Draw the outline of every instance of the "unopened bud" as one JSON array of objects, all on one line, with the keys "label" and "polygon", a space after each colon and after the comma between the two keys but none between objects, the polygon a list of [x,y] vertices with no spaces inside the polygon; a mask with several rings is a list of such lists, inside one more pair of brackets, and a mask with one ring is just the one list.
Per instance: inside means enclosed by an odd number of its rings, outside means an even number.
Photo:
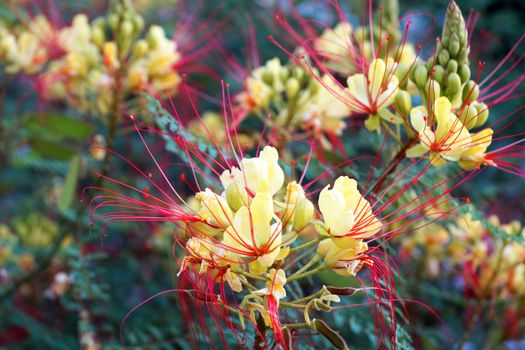
[{"label": "unopened bud", "polygon": [[451,73],[453,74],[449,74],[448,78],[447,85],[446,93],[448,97],[453,98],[461,89],[461,80],[458,74],[456,73]]},{"label": "unopened bud", "polygon": [[443,83],[444,73],[444,69],[442,66],[438,65],[437,65],[433,67],[432,78],[434,80],[439,84],[441,84]]},{"label": "unopened bud", "polygon": [[99,47],[101,47],[103,44],[105,40],[105,36],[104,32],[102,28],[97,26],[93,26],[95,27],[92,27],[92,40],[95,45]]},{"label": "unopened bud", "polygon": [[450,42],[448,46],[448,49],[450,53],[451,57],[457,57],[461,48],[460,40],[457,34],[458,33],[452,33],[450,37]]},{"label": "unopened bud", "polygon": [[110,27],[113,31],[116,31],[117,27],[118,27],[119,19],[118,15],[114,14],[112,14],[108,16],[108,23]]},{"label": "unopened bud", "polygon": [[478,98],[479,94],[479,87],[474,81],[470,80],[465,85],[463,89],[463,95],[462,95],[464,100],[467,100],[467,102],[473,102]]},{"label": "unopened bud", "polygon": [[456,60],[452,59],[448,62],[447,66],[447,70],[449,74],[452,73],[457,73],[458,69],[458,64]]},{"label": "unopened bud", "polygon": [[305,228],[311,221],[313,217],[314,211],[314,207],[311,201],[303,197],[298,203],[295,211],[293,225],[295,230],[298,232]]},{"label": "unopened bud", "polygon": [[414,78],[415,82],[418,87],[422,88],[425,86],[428,76],[426,67],[423,65],[421,65],[416,68],[414,75]]},{"label": "unopened bud", "polygon": [[439,54],[438,58],[440,65],[445,66],[443,67],[447,66],[448,62],[450,58],[450,56],[449,52],[445,49],[443,49]]},{"label": "unopened bud", "polygon": [[469,130],[473,128],[477,123],[477,118],[478,112],[474,104],[470,105],[467,105],[463,107],[462,112],[459,117],[464,126]]},{"label": "unopened bud", "polygon": [[226,200],[231,209],[235,212],[239,210],[242,206],[246,206],[248,204],[248,200],[249,196],[245,188],[241,184],[235,183],[231,183],[226,190]]},{"label": "unopened bud", "polygon": [[140,39],[135,42],[132,55],[134,59],[138,59],[144,57],[148,51],[148,45],[146,40],[142,39]]},{"label": "unopened bud", "polygon": [[134,30],[135,34],[138,34],[143,30],[144,26],[144,21],[143,17],[137,14],[138,15],[133,16],[132,23],[133,21]]},{"label": "unopened bud", "polygon": [[132,37],[134,31],[133,24],[132,22],[128,20],[124,20],[121,24],[119,30],[119,35],[120,35],[122,39],[128,39]]},{"label": "unopened bud", "polygon": [[408,82],[407,75],[408,69],[407,65],[400,63],[399,63],[395,71],[395,74],[398,79],[400,83],[400,88],[404,90],[407,86]]},{"label": "unopened bud", "polygon": [[407,91],[401,90],[400,90],[396,96],[394,101],[394,105],[399,113],[400,113],[404,116],[408,116],[409,113],[412,107],[412,102],[411,95]]},{"label": "unopened bud", "polygon": [[484,125],[487,121],[489,116],[489,110],[488,106],[484,103],[480,102],[481,103],[477,103],[476,107],[478,112],[478,115],[475,127],[480,127]]},{"label": "unopened bud", "polygon": [[470,67],[469,69],[468,65],[462,65],[459,69],[458,75],[459,73],[462,83],[463,83],[467,82],[470,78],[471,74]]},{"label": "unopened bud", "polygon": [[300,85],[296,78],[291,77],[286,83],[286,89],[285,87],[286,94],[288,99],[292,99],[297,96],[298,91],[299,93]]}]

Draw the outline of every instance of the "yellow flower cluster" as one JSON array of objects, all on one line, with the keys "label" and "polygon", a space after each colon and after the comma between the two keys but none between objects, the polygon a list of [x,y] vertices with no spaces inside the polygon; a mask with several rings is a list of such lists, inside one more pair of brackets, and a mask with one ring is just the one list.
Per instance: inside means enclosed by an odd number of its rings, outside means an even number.
[{"label": "yellow flower cluster", "polygon": [[[457,115],[452,112],[452,106],[450,101],[445,97],[440,97],[435,101],[433,115],[429,115],[425,107],[421,106],[413,108],[410,113],[410,118],[412,126],[418,133],[419,143],[407,150],[406,156],[410,158],[415,157],[420,157],[429,153],[429,159],[434,166],[439,166],[443,165],[448,161],[457,161],[461,167],[468,170],[475,169],[485,162],[485,153],[492,140],[493,131],[489,128],[484,129],[472,135]],[[434,130],[429,125],[435,125]]]},{"label": "yellow flower cluster", "polygon": [[278,154],[275,148],[266,146],[257,157],[241,159],[240,166],[224,171],[220,177],[223,190],[220,195],[208,188],[196,194],[195,198],[198,202],[196,209],[200,221],[188,223],[187,228],[192,234],[186,245],[187,255],[182,266],[182,271],[192,265],[197,266],[200,273],[208,272],[212,269],[222,270],[225,278],[233,290],[241,292],[243,276],[248,272],[255,275],[263,275],[289,255],[291,245],[300,233],[321,233],[315,242],[320,242],[317,251],[327,267],[342,275],[355,275],[367,260],[363,257],[368,248],[365,240],[375,235],[383,227],[373,213],[370,203],[359,193],[356,181],[345,176],[337,178],[332,188],[327,187],[322,190],[318,204],[323,220],[314,219],[314,207],[301,185],[292,180],[284,187],[285,175],[278,162]]},{"label": "yellow flower cluster", "polygon": [[[125,53],[115,40],[105,39],[104,21],[96,20],[90,23],[85,15],[76,15],[71,26],[63,29],[60,33],[60,41],[66,52],[63,57],[52,62],[42,76],[45,85],[51,87],[46,93],[47,98],[55,100],[65,100],[81,109],[103,114],[108,114],[116,96],[116,90],[121,89],[120,94],[124,97],[134,93],[145,92],[160,97],[174,96],[182,79],[174,69],[174,65],[181,59],[174,42],[167,38],[162,28],[157,26],[151,26],[145,39],[139,39],[134,41],[131,46],[131,53]],[[132,37],[142,29],[138,27],[133,29],[128,35]]]},{"label": "yellow flower cluster", "polygon": [[[299,66],[293,63],[283,65],[277,57],[266,62],[264,66],[257,68],[246,78],[244,91],[237,96],[238,106],[246,113],[257,113],[262,119],[270,115],[274,124],[281,127],[295,129],[295,128],[304,129],[311,128],[337,135],[341,134],[345,126],[343,119],[351,114],[350,108],[333,95],[343,94],[342,90],[330,76],[322,76],[322,83],[318,81]],[[327,85],[331,91],[321,86]]]},{"label": "yellow flower cluster", "polygon": [[[163,29],[158,26],[151,26],[143,38],[139,37],[143,29],[143,18],[133,12],[120,20],[115,13],[90,21],[84,14],[77,14],[70,25],[56,31],[44,17],[37,17],[28,28],[16,32],[0,25],[0,60],[5,63],[7,73],[13,74],[23,72],[30,74],[38,74],[43,95],[47,99],[64,101],[82,110],[104,115],[109,113],[116,99],[121,100],[136,93],[145,92],[156,97],[170,97],[177,93],[182,78],[175,68],[181,57],[175,42],[167,37]],[[107,33],[113,33],[110,38]]]},{"label": "yellow flower cluster", "polygon": [[[467,267],[476,273],[467,278],[466,283],[476,285],[476,292],[485,297],[495,296],[504,297],[510,295],[525,295],[525,247],[519,241],[511,239],[513,236],[525,238],[525,230],[518,221],[513,221],[507,224],[501,224],[497,216],[491,216],[488,220],[488,225],[484,225],[481,221],[475,220],[469,214],[459,218],[453,225],[447,227],[436,223],[429,225],[426,229],[418,231],[409,237],[405,237],[402,244],[402,249],[413,258],[422,261],[425,274],[432,278],[436,278],[442,274],[442,270],[451,267],[455,270]],[[452,266],[444,265],[445,261],[452,264]],[[501,232],[509,236],[504,237]]]},{"label": "yellow flower cluster", "polygon": [[13,29],[9,28],[0,21],[0,59],[5,66],[5,71],[9,74],[15,74],[19,73],[34,74],[40,71],[47,62],[50,55],[48,41],[55,36],[52,27],[45,17],[41,16],[37,16],[32,20],[27,29],[21,31],[19,28]]}]

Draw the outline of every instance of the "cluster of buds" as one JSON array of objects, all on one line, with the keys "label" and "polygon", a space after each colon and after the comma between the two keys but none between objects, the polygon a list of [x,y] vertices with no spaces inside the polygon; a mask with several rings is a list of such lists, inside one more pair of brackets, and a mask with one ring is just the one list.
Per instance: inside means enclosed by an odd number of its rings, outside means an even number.
[{"label": "cluster of buds", "polygon": [[53,55],[52,48],[48,40],[54,37],[52,25],[42,16],[38,16],[30,23],[28,28],[10,28],[0,21],[0,61],[4,67],[6,73],[11,74],[23,73],[28,74],[34,74],[39,72]]},{"label": "cluster of buds", "polygon": [[446,226],[435,223],[403,240],[402,251],[413,259],[422,262],[426,278],[436,278],[448,272],[458,277],[463,276],[465,285],[472,290],[476,296],[487,298],[495,297],[502,298],[525,295],[525,248],[521,242],[525,237],[525,231],[517,220],[502,225],[496,216],[492,216],[485,220],[473,219],[471,213],[458,218],[453,224]]},{"label": "cluster of buds", "polygon": [[[350,109],[329,92],[312,76],[301,67],[293,62],[283,65],[278,58],[272,58],[263,66],[257,68],[246,78],[244,90],[237,97],[238,106],[244,114],[254,114],[266,119],[270,115],[272,124],[277,127],[288,129],[311,129],[336,135],[340,135],[345,127],[344,118],[350,116]],[[331,77],[325,76],[322,81],[334,89],[338,89],[337,85],[330,81]]]},{"label": "cluster of buds", "polygon": [[[168,38],[160,26],[151,26],[142,38],[144,19],[124,0],[114,2],[108,16],[97,18],[90,22],[86,15],[77,14],[70,25],[55,31],[44,17],[38,17],[26,28],[18,34],[13,34],[6,28],[0,26],[0,59],[5,63],[7,72],[12,74],[22,71],[31,74],[37,74],[38,85],[44,98],[51,100],[65,101],[71,106],[100,115],[106,115],[113,112],[123,100],[135,94],[144,92],[160,98],[170,97],[176,94],[182,79],[175,66],[180,62],[181,56],[174,41]],[[55,55],[50,51],[53,47],[61,53]],[[49,43],[49,37],[54,38],[53,45]]]}]

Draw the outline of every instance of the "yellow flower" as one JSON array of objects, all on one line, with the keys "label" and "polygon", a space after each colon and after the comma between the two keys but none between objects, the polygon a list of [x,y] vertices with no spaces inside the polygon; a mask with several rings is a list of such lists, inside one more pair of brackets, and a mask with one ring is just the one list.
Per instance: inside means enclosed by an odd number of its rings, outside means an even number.
[{"label": "yellow flower", "polygon": [[278,154],[276,148],[267,145],[260,153],[258,157],[250,158],[245,158],[241,160],[240,169],[234,166],[231,170],[227,170],[219,177],[225,190],[232,184],[235,183],[247,188],[252,194],[263,193],[267,193],[273,195],[282,187],[284,180],[284,173],[278,163]]},{"label": "yellow flower", "polygon": [[255,295],[271,295],[277,301],[286,297],[286,291],[284,287],[287,281],[284,269],[275,270],[277,269],[271,269],[268,274],[268,280],[266,283],[266,288],[259,290],[254,292]]},{"label": "yellow flower", "polygon": [[368,248],[367,244],[360,239],[348,238],[346,248],[343,249],[336,245],[333,239],[325,239],[319,243],[317,253],[324,257],[325,264],[338,274],[344,276],[355,276],[359,270],[366,261],[363,257],[363,253],[365,253]]},{"label": "yellow flower", "polygon": [[225,229],[232,225],[233,214],[229,206],[224,198],[214,193],[208,187],[204,191],[196,193],[196,197],[201,203],[201,207],[198,213],[199,216],[209,224],[213,226],[217,226]]},{"label": "yellow flower", "polygon": [[452,111],[452,106],[450,101],[445,97],[439,97],[434,104],[434,114],[436,125],[434,132],[430,127],[429,122],[429,117],[425,107],[421,106],[413,108],[410,113],[410,120],[413,127],[419,134],[419,143],[407,150],[406,155],[408,158],[420,157],[429,152],[429,159],[434,166],[439,166],[444,165],[447,161],[458,161],[461,155],[471,144],[472,139],[468,130]]},{"label": "yellow flower", "polygon": [[349,48],[352,44],[352,38],[353,32],[351,24],[347,22],[341,22],[332,29],[326,29],[315,43],[314,48],[324,56],[327,56],[337,62],[340,62],[349,55]]},{"label": "yellow flower", "polygon": [[374,235],[380,230],[382,226],[378,219],[373,214],[372,209],[368,201],[362,196],[357,188],[357,181],[346,176],[337,178],[331,190],[329,184],[321,191],[319,199],[319,208],[323,216],[324,222],[329,233],[337,246],[343,249],[348,248],[354,245],[355,238],[363,239]]},{"label": "yellow flower", "polygon": [[478,168],[481,164],[488,163],[485,159],[485,154],[488,147],[492,141],[493,131],[491,128],[487,128],[480,131],[473,135],[470,146],[461,153],[460,156],[459,163],[460,167],[466,170],[472,170]]},{"label": "yellow flower", "polygon": [[372,61],[368,69],[368,75],[360,73],[350,76],[347,80],[347,89],[351,98],[349,104],[353,111],[370,115],[369,119],[365,122],[365,126],[371,131],[380,129],[379,111],[391,104],[392,104],[399,90],[399,81],[394,72],[396,64],[392,58],[388,58],[386,62],[381,59],[376,59]]},{"label": "yellow flower", "polygon": [[303,115],[302,119],[307,123],[313,124],[320,130],[336,135],[341,135],[345,125],[342,119],[349,117],[352,111],[350,107],[340,99],[344,99],[345,93],[342,87],[337,84],[329,75],[322,76],[322,83],[315,83],[321,86],[319,86],[315,95],[308,97],[307,101],[299,101],[299,110],[296,112]]},{"label": "yellow flower", "polygon": [[223,243],[227,249],[236,255],[242,258],[246,258],[255,259],[250,267],[255,273],[262,272],[272,265],[280,253],[282,240],[282,226],[279,218],[274,218],[273,205],[273,200],[270,194],[266,193],[258,193],[252,200],[249,206],[243,206],[234,214],[232,225],[225,230]]}]

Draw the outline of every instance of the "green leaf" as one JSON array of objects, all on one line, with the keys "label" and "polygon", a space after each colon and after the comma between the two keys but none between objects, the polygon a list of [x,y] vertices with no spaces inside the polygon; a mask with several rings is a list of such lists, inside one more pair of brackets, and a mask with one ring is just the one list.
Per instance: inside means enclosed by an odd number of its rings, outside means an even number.
[{"label": "green leaf", "polygon": [[84,121],[56,114],[50,114],[48,115],[32,115],[24,121],[24,124],[29,131],[34,135],[40,136],[46,138],[77,140],[84,140],[93,134],[95,130],[94,126]]},{"label": "green leaf", "polygon": [[79,174],[80,170],[80,156],[77,155],[72,158],[66,179],[63,192],[59,202],[59,211],[63,212],[67,211],[71,206],[76,195],[76,191],[77,187]]},{"label": "green leaf", "polygon": [[30,145],[36,153],[43,157],[47,158],[51,158],[57,160],[68,160],[72,158],[77,152],[71,148],[53,141],[49,141],[45,139],[37,138],[33,138],[28,141]]}]

